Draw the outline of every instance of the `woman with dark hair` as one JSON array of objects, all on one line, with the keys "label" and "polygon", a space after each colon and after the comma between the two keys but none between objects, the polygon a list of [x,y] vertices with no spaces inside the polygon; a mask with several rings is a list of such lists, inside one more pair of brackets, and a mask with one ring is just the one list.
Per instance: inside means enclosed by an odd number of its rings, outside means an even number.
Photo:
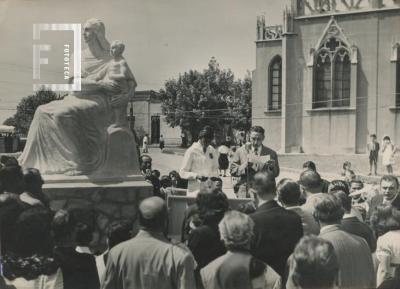
[{"label": "woman with dark hair", "polygon": [[378,206],[376,210],[371,217],[371,223],[378,237],[376,254],[379,262],[377,277],[377,284],[380,285],[383,281],[395,278],[400,278],[400,210],[392,206]]},{"label": "woman with dark hair", "polygon": [[34,168],[23,169],[24,191],[20,196],[21,201],[29,205],[40,205],[49,208],[49,200],[47,196],[43,193],[42,188],[44,182],[41,176],[40,171]]},{"label": "woman with dark hair", "polygon": [[20,166],[18,165],[6,165],[6,166],[0,169],[0,182],[2,185],[2,191],[5,193],[11,193],[19,195],[24,192],[24,182],[22,170]]},{"label": "woman with dark hair", "polygon": [[3,275],[9,285],[12,285],[19,289],[31,289],[42,288],[63,289],[63,278],[58,264],[53,257],[53,240],[51,236],[51,213],[47,210],[41,207],[32,207],[21,213],[16,222],[15,229],[15,243],[12,250],[6,253],[3,257],[2,263],[3,267]]},{"label": "woman with dark hair", "polygon": [[0,255],[4,254],[11,250],[15,244],[15,233],[16,221],[18,217],[23,210],[24,209],[18,197],[18,195],[10,193],[0,193],[0,248]]},{"label": "woman with dark hair", "polygon": [[328,193],[331,193],[337,191],[342,191],[346,193],[346,195],[349,195],[350,193],[350,189],[348,183],[342,180],[335,180],[331,181],[328,187]]},{"label": "woman with dark hair", "polygon": [[64,282],[64,289],[98,289],[100,286],[96,265],[95,258],[93,255],[86,253],[80,253],[76,251],[76,247],[78,244],[77,236],[79,225],[73,214],[64,210],[58,210],[53,219],[52,226],[55,242],[54,256],[56,260],[60,265],[62,271]]},{"label": "woman with dark hair", "polygon": [[197,209],[197,218],[193,218],[191,224],[190,223],[191,230],[189,234],[187,244],[193,255],[198,265],[198,270],[199,270],[218,257],[222,255],[226,252],[225,246],[221,240],[218,228],[218,224],[224,216],[225,213],[228,209],[229,204],[226,195],[223,193],[220,192],[216,193],[199,193],[196,199]]}]

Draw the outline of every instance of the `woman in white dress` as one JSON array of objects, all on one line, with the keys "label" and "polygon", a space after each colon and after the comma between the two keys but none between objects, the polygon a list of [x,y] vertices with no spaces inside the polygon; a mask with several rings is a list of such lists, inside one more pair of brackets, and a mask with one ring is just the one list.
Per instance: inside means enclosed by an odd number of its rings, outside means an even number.
[{"label": "woman in white dress", "polygon": [[395,163],[395,159],[394,157],[397,150],[395,146],[391,141],[390,137],[386,135],[383,139],[382,150],[382,164],[386,169],[388,174],[392,175],[393,173],[393,166]]},{"label": "woman in white dress", "polygon": [[372,216],[371,221],[373,227],[378,237],[376,255],[378,259],[377,285],[379,286],[383,281],[400,277],[400,210],[392,206],[379,206]]}]

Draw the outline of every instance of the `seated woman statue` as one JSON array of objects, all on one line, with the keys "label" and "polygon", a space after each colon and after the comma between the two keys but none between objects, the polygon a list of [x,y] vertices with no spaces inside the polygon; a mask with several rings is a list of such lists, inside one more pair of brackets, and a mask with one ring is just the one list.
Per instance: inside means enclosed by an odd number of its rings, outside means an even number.
[{"label": "seated woman statue", "polygon": [[[116,120],[112,111],[114,107],[126,106],[130,95],[132,95],[136,86],[136,82],[131,72],[125,74],[126,85],[122,89],[120,82],[107,77],[108,65],[115,61],[110,54],[110,45],[105,36],[105,26],[100,20],[90,19],[85,23],[83,36],[87,46],[82,52],[82,72],[81,91],[73,91],[63,99],[54,101],[38,107],[30,127],[25,148],[19,159],[21,166],[25,168],[35,168],[40,170],[42,174],[90,175],[100,170],[106,161],[108,150],[108,137],[107,128]],[[133,166],[138,168],[138,156],[132,156]],[[99,74],[105,71],[104,77],[100,81]]]}]

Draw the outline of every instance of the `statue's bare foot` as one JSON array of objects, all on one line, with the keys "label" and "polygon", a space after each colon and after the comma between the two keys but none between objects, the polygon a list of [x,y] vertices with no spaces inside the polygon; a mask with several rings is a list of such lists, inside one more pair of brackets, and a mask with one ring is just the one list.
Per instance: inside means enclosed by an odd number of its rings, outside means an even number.
[{"label": "statue's bare foot", "polygon": [[76,176],[83,175],[83,172],[78,170],[73,170],[66,172],[65,175],[70,176]]}]

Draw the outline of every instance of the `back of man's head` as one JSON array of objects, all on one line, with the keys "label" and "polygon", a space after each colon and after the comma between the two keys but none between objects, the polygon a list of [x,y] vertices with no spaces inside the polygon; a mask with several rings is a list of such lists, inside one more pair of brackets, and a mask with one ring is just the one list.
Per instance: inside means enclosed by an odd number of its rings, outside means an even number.
[{"label": "back of man's head", "polygon": [[341,200],[343,208],[345,211],[345,213],[350,213],[351,211],[351,206],[352,206],[351,202],[351,197],[348,196],[345,192],[341,191],[336,191],[332,193],[332,194]]},{"label": "back of man's head", "polygon": [[276,184],[275,177],[271,174],[269,172],[265,171],[266,172],[258,172],[254,177],[254,179],[252,184],[252,188],[253,188],[260,199],[264,199],[273,196],[275,196],[276,192]]},{"label": "back of man's head", "polygon": [[320,176],[316,171],[309,169],[310,170],[303,171],[300,175],[299,184],[309,193],[321,193],[322,191],[322,180]]},{"label": "back of man's head", "polygon": [[323,198],[318,199],[315,205],[314,216],[317,221],[326,225],[340,223],[341,220],[344,214],[344,210],[342,202],[339,198],[335,196],[330,194],[326,194]]},{"label": "back of man's head", "polygon": [[315,171],[317,171],[315,163],[312,161],[307,161],[303,163],[303,169],[305,170],[309,169]]},{"label": "back of man's head", "polygon": [[339,269],[339,263],[332,244],[324,239],[313,236],[306,236],[300,240],[289,260],[290,269],[287,288],[319,288],[330,289],[336,288],[335,286],[337,281]]},{"label": "back of man's head", "polygon": [[277,189],[277,193],[278,199],[284,206],[295,206],[299,205],[300,198],[301,194],[300,187],[295,181],[291,180],[285,180],[282,182],[278,183]]},{"label": "back of man's head", "polygon": [[165,203],[160,197],[150,197],[145,199],[140,203],[139,208],[139,224],[142,229],[146,230],[159,232],[163,232],[166,223],[165,221],[167,218],[167,211]]}]

